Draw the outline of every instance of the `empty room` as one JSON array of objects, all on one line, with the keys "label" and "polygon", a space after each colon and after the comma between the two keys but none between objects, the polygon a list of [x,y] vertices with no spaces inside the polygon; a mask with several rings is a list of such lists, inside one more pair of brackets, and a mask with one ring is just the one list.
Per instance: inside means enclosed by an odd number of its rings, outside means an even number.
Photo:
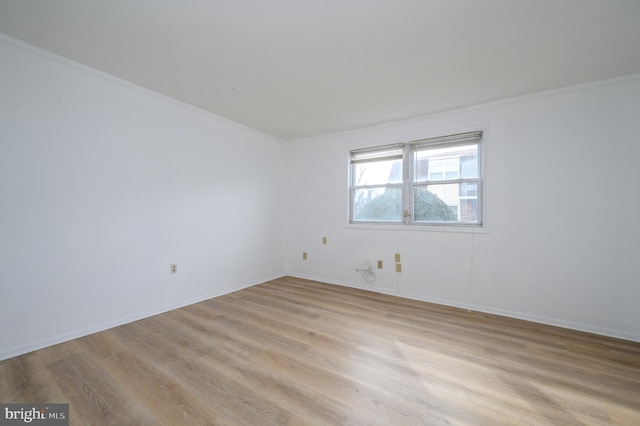
[{"label": "empty room", "polygon": [[345,1],[173,0],[0,0],[0,424],[108,425],[640,425],[640,220],[640,3],[636,0],[349,0]]}]

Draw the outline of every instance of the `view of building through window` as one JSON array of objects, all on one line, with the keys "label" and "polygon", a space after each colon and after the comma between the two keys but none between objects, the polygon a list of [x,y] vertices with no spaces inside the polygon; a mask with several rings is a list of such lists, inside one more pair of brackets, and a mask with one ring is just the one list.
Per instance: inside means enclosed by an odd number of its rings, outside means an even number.
[{"label": "view of building through window", "polygon": [[[419,198],[415,195],[421,191],[428,191],[436,196],[446,204],[458,222],[477,222],[477,182],[461,182],[460,179],[478,179],[478,144],[470,144],[445,148],[419,149],[414,152],[415,160],[415,185],[414,200]],[[414,212],[416,211],[414,202]],[[446,181],[449,183],[440,183]]]}]

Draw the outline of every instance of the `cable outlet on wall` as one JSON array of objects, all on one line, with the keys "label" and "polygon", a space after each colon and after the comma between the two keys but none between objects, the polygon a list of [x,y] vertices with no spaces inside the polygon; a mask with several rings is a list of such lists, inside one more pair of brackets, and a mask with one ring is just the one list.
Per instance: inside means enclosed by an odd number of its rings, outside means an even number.
[{"label": "cable outlet on wall", "polygon": [[170,264],[170,274],[176,274],[177,272],[177,264]]},{"label": "cable outlet on wall", "polygon": [[382,260],[378,260],[377,263],[377,267],[378,269],[382,269],[383,267],[383,262]]}]

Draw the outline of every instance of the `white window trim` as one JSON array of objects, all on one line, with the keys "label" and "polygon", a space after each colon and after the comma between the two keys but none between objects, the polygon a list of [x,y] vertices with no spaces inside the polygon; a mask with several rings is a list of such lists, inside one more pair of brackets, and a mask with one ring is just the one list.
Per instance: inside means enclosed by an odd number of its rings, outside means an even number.
[{"label": "white window trim", "polygon": [[[481,126],[473,129],[428,137],[424,139],[418,139],[400,143],[363,147],[352,147],[347,150],[347,210],[348,214],[345,225],[345,229],[378,230],[407,231],[479,233],[482,234],[489,233],[488,218],[486,203],[488,197],[487,182],[487,153],[488,129]],[[440,140],[439,143],[446,144],[448,138],[455,138],[468,134],[479,134],[478,151],[478,187],[479,197],[478,214],[480,218],[480,223],[435,222],[413,221],[410,217],[409,221],[396,222],[372,221],[353,221],[353,202],[351,159],[351,153],[358,151],[373,150],[402,145],[404,150],[404,158],[408,158],[405,162],[409,167],[403,167],[403,206],[413,206],[413,181],[415,162],[411,160],[412,147],[423,141]],[[410,216],[414,215],[411,209]],[[448,184],[452,181],[444,181]]]}]

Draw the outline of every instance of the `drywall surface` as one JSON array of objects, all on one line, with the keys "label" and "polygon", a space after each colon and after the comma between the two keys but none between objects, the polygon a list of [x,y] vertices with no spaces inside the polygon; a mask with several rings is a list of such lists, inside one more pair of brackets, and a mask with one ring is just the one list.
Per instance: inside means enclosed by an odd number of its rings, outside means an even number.
[{"label": "drywall surface", "polygon": [[[637,188],[640,153],[638,126],[640,118],[640,75],[631,76],[517,98],[426,117],[290,143],[288,173],[289,208],[287,214],[288,272],[293,275],[476,310],[495,313],[640,341],[640,287],[637,273],[640,199]],[[402,226],[382,227],[348,225],[348,150],[414,140],[483,129],[485,147],[484,228],[471,232]],[[374,264],[383,259],[383,269],[374,269],[376,280],[370,284],[356,271],[365,260]],[[401,253],[402,273],[395,272],[394,253]],[[327,236],[328,245],[321,244],[321,237]],[[302,259],[301,252],[308,252],[307,260]]]},{"label": "drywall surface", "polygon": [[[281,140],[171,100],[4,37],[0,41],[0,325],[0,359],[8,357],[281,276],[284,272],[282,214],[286,145]],[[177,274],[170,274],[170,264],[177,264]]]}]

